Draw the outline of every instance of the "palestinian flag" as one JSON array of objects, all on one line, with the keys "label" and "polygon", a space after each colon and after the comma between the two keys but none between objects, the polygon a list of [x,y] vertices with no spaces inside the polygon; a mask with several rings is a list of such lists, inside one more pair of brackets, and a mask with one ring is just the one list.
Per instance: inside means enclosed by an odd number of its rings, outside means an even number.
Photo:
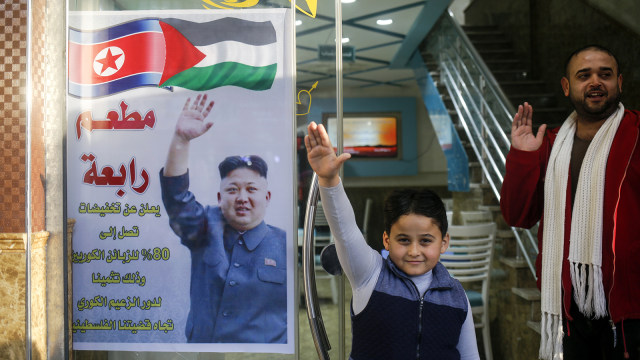
[{"label": "palestinian flag", "polygon": [[276,38],[275,30],[271,22],[253,22],[230,17],[205,23],[197,23],[176,19],[169,19],[163,20],[167,26],[176,30],[187,38],[205,57],[196,65],[162,81],[161,86],[176,86],[196,90],[205,90],[228,85],[232,85],[254,90],[265,90],[270,88],[275,77],[277,65]]},{"label": "palestinian flag", "polygon": [[228,17],[202,23],[176,19],[142,19],[95,31],[69,30],[69,94],[79,97],[100,97],[143,86],[173,86],[202,91],[224,86],[237,86],[252,90],[265,90],[272,87],[277,68],[277,42],[275,28],[270,21],[258,22]]}]

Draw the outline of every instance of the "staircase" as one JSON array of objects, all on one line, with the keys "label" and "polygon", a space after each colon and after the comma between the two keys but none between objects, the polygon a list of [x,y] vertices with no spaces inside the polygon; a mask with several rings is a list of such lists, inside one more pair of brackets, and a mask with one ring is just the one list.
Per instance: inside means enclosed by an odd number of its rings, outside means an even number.
[{"label": "staircase", "polygon": [[[524,236],[516,241],[516,233],[503,221],[494,187],[501,187],[501,177],[487,181],[487,159],[478,159],[477,148],[472,149],[472,142],[459,118],[460,104],[451,98],[451,74],[442,73],[442,56],[438,48],[428,44],[437,41],[451,47],[451,36],[438,39],[434,36],[425,41],[422,53],[426,65],[436,84],[469,157],[471,193],[453,193],[455,222],[455,211],[483,209],[491,211],[498,226],[490,292],[490,323],[494,359],[538,359],[540,324],[540,294],[531,271],[531,253],[522,247]],[[545,122],[551,127],[559,126],[570,112],[568,108],[559,105],[554,91],[560,84],[546,84],[542,81],[531,77],[523,61],[517,57],[507,36],[496,27],[482,26],[469,26],[462,29],[514,108],[526,101],[534,107],[534,128]],[[491,132],[503,131],[508,138],[510,131],[510,123],[507,119]],[[444,75],[449,76],[449,84],[445,85]],[[536,228],[528,241],[534,241]],[[470,78],[477,75],[472,69]],[[495,116],[508,116],[504,112]],[[464,59],[465,54],[457,54]],[[491,148],[482,151],[491,152]]]},{"label": "staircase", "polygon": [[[570,112],[570,108],[559,106],[556,95],[548,89],[554,86],[559,88],[559,84],[547,84],[540,79],[532,78],[521,60],[517,57],[510,41],[504,33],[496,26],[462,26],[465,33],[493,74],[511,103],[515,107],[527,101],[534,107],[534,121],[537,126],[545,122],[551,127],[560,126]],[[519,287],[512,287],[511,291],[518,298],[530,303],[530,309],[529,316],[526,322],[528,327],[540,334],[540,292],[535,285],[526,279],[518,279],[516,282]],[[502,249],[501,264],[510,269],[519,269],[525,266],[519,256],[506,256],[513,251],[507,247]],[[504,242],[513,241],[513,233],[508,230],[500,230],[498,236]],[[495,210],[494,206],[488,208]],[[502,218],[498,212],[497,217]]]},{"label": "staircase", "polygon": [[534,127],[546,123],[551,128],[561,125],[572,110],[567,107],[559,105],[557,96],[560,92],[560,78],[556,84],[548,84],[539,79],[533,78],[522,60],[517,57],[511,42],[504,33],[496,26],[462,26],[463,30],[482,58],[515,108],[526,101],[534,107]]}]

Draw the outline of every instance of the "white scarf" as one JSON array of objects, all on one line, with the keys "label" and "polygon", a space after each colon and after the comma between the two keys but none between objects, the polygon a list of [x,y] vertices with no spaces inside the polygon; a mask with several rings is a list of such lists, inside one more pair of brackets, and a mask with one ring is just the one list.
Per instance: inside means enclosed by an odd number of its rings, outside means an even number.
[{"label": "white scarf", "polygon": [[[624,106],[619,102],[618,108],[602,125],[589,145],[582,164],[576,191],[571,221],[569,257],[574,298],[580,311],[588,317],[594,316],[598,318],[606,316],[606,299],[602,283],[602,233],[603,205],[606,165],[611,145],[624,113]],[[562,353],[562,340],[563,334],[561,321],[562,301],[562,290],[561,277],[563,256],[566,200],[571,155],[576,125],[576,112],[574,111],[565,121],[561,127],[552,148],[546,174],[544,188],[544,215],[541,290],[541,342],[539,356],[542,359],[558,358]]]}]

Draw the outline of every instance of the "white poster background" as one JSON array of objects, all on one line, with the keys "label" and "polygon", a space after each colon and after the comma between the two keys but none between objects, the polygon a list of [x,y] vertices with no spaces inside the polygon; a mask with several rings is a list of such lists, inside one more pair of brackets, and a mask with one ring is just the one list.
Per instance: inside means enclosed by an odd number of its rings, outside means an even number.
[{"label": "white poster background", "polygon": [[[295,268],[293,254],[297,241],[294,229],[294,129],[291,48],[289,10],[277,9],[236,11],[169,11],[70,13],[69,26],[83,31],[101,29],[141,18],[177,18],[198,22],[208,21],[227,16],[259,21],[271,20],[276,30],[278,49],[277,73],[272,88],[262,91],[253,91],[231,85],[201,92],[174,87],[173,91],[152,87],[138,88],[100,98],[86,99],[68,96],[67,163],[67,195],[68,217],[76,219],[73,235],[73,259],[85,258],[96,249],[103,254],[103,259],[73,262],[73,348],[79,350],[258,352],[293,353],[295,344],[294,287]],[[161,199],[159,172],[164,165],[177,118],[188,98],[194,99],[199,94],[205,94],[216,103],[206,120],[215,122],[207,133],[192,141],[189,160],[190,189],[201,204],[216,205],[220,179],[217,166],[226,156],[256,154],[264,158],[269,167],[268,180],[271,199],[264,222],[285,230],[287,238],[287,344],[187,344],[184,330],[189,309],[190,253],[171,229]],[[136,111],[143,115],[152,110],[156,117],[155,128],[140,130],[83,130],[79,140],[76,136],[76,119],[81,112],[91,111],[93,119],[105,120],[110,110],[120,111],[121,100],[128,104],[127,112]],[[84,174],[89,170],[90,162],[81,161],[82,154],[94,154],[99,175],[102,167],[111,166],[117,172],[122,164],[130,171],[129,163],[135,158],[136,184],[130,184],[130,174],[124,186],[97,186],[83,183]],[[157,330],[116,330],[80,329],[83,324],[98,324],[106,320],[124,323],[129,319],[134,326],[148,319]],[[137,281],[133,284],[111,283],[100,284],[93,281],[97,273],[107,278],[113,270],[121,275],[136,274]],[[80,213],[82,203],[91,206],[107,207],[120,202],[120,213]],[[153,213],[124,215],[126,206],[138,209],[160,207],[160,217]],[[129,261],[127,256],[110,262],[105,259],[115,251],[125,255],[127,250],[139,252],[138,259]],[[134,230],[134,225],[138,227],[139,236],[130,236],[101,238],[113,228],[118,232]],[[136,193],[131,187],[142,184],[141,174],[144,169],[149,174],[149,186],[143,194]],[[114,305],[123,300],[128,306],[117,308],[89,302],[97,296]],[[142,251],[150,252],[152,258],[143,258]],[[121,198],[116,193],[120,188],[126,192]],[[172,331],[166,328],[169,318],[173,325]],[[133,304],[132,298],[139,298],[141,305]],[[161,307],[149,306],[160,299]]]}]

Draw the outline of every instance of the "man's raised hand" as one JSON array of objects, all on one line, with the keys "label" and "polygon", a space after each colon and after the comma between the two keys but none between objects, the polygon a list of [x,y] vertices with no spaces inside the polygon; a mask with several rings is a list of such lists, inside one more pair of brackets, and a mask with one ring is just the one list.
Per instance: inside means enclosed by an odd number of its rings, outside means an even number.
[{"label": "man's raised hand", "polygon": [[312,168],[318,176],[319,185],[325,187],[331,187],[336,186],[339,182],[339,170],[343,163],[352,156],[348,153],[344,153],[337,157],[323,124],[318,125],[312,121],[308,126],[308,134],[304,137],[308,160]]},{"label": "man's raised hand", "polygon": [[213,126],[213,122],[205,122],[204,120],[213,108],[214,102],[210,101],[207,105],[207,94],[202,95],[198,95],[192,105],[190,104],[191,98],[188,98],[179,117],[176,125],[175,134],[184,141],[189,141],[200,136],[209,130]]},{"label": "man's raised hand", "polygon": [[511,130],[511,140],[512,146],[516,149],[524,151],[535,151],[541,146],[546,127],[546,123],[540,126],[536,135],[533,134],[532,123],[532,116],[533,110],[531,105],[526,102],[524,104],[519,106],[517,112],[514,117]]}]

